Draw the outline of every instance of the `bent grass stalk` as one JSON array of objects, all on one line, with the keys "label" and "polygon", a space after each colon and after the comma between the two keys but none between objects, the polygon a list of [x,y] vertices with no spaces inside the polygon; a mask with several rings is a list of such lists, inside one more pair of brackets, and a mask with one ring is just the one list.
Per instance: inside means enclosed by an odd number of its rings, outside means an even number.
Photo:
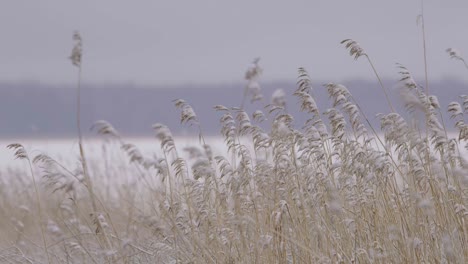
[{"label": "bent grass stalk", "polygon": [[395,112],[395,110],[388,95],[388,93],[385,88],[381,79],[374,65],[369,56],[357,42],[351,39],[346,39],[340,42],[345,45],[346,49],[349,49],[350,56],[354,57],[355,60],[362,56],[365,56],[371,67],[375,75],[378,80],[380,86],[386,98],[387,103],[391,111],[391,112]]}]

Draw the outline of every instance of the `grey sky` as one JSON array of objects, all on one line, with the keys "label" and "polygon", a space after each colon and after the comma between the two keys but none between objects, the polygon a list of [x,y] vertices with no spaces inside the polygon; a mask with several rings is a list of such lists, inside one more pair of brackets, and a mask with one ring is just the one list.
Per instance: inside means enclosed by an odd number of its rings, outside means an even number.
[{"label": "grey sky", "polygon": [[[395,62],[403,63],[418,77],[422,77],[423,67],[421,32],[415,21],[420,11],[420,0],[399,0],[383,1],[371,0],[311,1],[238,0],[232,1],[210,0],[177,1],[139,0],[82,0],[78,1],[52,0],[29,1],[25,0],[2,1],[0,12],[0,81],[28,80],[49,83],[72,83],[76,78],[76,71],[68,60],[72,44],[71,35],[76,28],[80,31],[84,40],[83,78],[88,82],[129,82],[144,84],[217,83],[223,82],[241,81],[246,68],[254,57],[261,56],[264,70],[263,80],[295,79],[298,66],[305,66],[315,80],[338,81],[351,78],[373,78],[371,70],[364,60],[354,61],[339,43],[342,39],[351,38],[359,42],[374,61],[379,72],[385,77],[396,78]],[[468,72],[460,62],[449,60],[445,48],[453,47],[468,55],[468,35],[466,29],[468,25],[468,0],[441,1],[427,0],[425,4],[429,73],[431,79],[450,77],[468,80]]]}]

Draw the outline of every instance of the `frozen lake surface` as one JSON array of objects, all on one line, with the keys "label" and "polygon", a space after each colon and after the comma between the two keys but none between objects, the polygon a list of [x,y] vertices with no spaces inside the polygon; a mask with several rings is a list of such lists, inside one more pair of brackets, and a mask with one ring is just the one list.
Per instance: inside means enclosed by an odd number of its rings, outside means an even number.
[{"label": "frozen lake surface", "polygon": [[[15,160],[14,151],[7,149],[7,145],[13,143],[20,143],[25,147],[31,159],[37,155],[43,153],[48,155],[66,166],[75,166],[79,158],[78,140],[74,138],[67,139],[18,139],[0,140],[0,172],[8,168],[19,168],[27,166],[27,162]],[[85,151],[87,160],[102,160],[104,154],[111,159],[128,159],[125,154],[120,148],[120,143],[106,143],[105,138],[93,138],[84,140]],[[162,154],[159,140],[152,138],[127,138],[124,143],[131,143],[137,146],[144,156],[154,156],[161,157]],[[214,156],[219,155],[226,156],[227,148],[222,137],[215,136],[205,138],[207,144],[211,146]],[[178,150],[182,154],[185,147],[201,147],[198,137],[175,137],[175,143]],[[462,148],[461,150],[464,156],[468,159],[468,150]],[[250,145],[251,140],[242,140],[244,144]],[[449,134],[450,138],[456,137],[456,134]]]},{"label": "frozen lake surface", "polygon": [[[23,145],[27,151],[31,159],[41,153],[46,154],[55,159],[63,164],[75,164],[79,158],[78,140],[74,138],[68,139],[18,139],[0,140],[0,170],[10,167],[25,166],[24,162],[15,160],[14,151],[7,148],[8,144],[19,143]],[[102,158],[103,152],[106,151],[108,156],[125,156],[125,153],[120,149],[119,144],[115,142],[106,143],[105,138],[94,138],[90,139],[84,139],[83,142],[87,159],[98,159]],[[160,143],[156,138],[130,138],[125,140],[125,143],[131,143],[137,146],[144,155],[150,156],[162,154]],[[214,155],[224,155],[227,149],[221,137],[207,137],[205,142],[213,148]],[[183,148],[190,146],[201,147],[198,137],[177,137],[175,140],[176,147],[181,153]]]}]

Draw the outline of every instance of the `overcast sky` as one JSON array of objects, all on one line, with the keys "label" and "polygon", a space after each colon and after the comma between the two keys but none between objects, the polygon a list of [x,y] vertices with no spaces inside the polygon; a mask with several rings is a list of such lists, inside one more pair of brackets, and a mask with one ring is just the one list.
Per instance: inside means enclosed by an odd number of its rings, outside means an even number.
[{"label": "overcast sky", "polygon": [[[56,84],[73,83],[76,79],[76,71],[67,58],[70,54],[73,30],[79,30],[84,40],[83,78],[89,83],[124,82],[154,85],[196,83],[217,83],[242,81],[245,69],[253,58],[260,57],[264,70],[263,81],[295,80],[298,67],[306,67],[313,78],[318,80],[335,81],[360,78],[373,78],[372,72],[365,60],[354,61],[339,43],[342,39],[351,38],[359,42],[374,62],[377,69],[384,77],[397,79],[395,62],[403,63],[417,76],[421,77],[423,72],[422,33],[416,22],[421,10],[419,0],[395,0],[387,1],[365,0],[317,1],[233,0],[229,1],[213,0],[170,1],[154,0],[39,0],[12,0],[2,2],[0,10],[0,81],[13,81],[22,80]],[[424,5],[427,38],[429,77],[435,79],[452,77],[468,81],[468,72],[460,62],[450,60],[445,52],[446,48],[453,47],[468,55],[468,0],[439,1],[427,0]]]}]

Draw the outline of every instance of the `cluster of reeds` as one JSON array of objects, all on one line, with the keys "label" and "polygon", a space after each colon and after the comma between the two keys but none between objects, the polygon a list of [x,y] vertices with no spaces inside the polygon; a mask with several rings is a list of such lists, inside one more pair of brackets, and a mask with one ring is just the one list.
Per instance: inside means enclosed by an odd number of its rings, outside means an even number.
[{"label": "cluster of reeds", "polygon": [[[1,181],[0,203],[1,217],[0,262],[9,263],[216,263],[468,263],[468,160],[462,153],[468,149],[468,95],[444,107],[413,79],[409,71],[400,65],[402,99],[410,115],[408,120],[395,111],[387,96],[390,112],[378,115],[382,127],[373,127],[359,105],[345,86],[332,82],[323,86],[329,93],[330,105],[329,109],[317,109],[312,81],[304,67],[299,69],[297,85],[293,93],[302,109],[309,117],[304,124],[294,124],[294,118],[287,111],[284,91],[277,91],[263,110],[247,113],[243,107],[217,105],[213,108],[219,112],[220,134],[226,145],[226,151],[218,154],[205,136],[195,111],[187,101],[177,99],[174,106],[181,110],[181,124],[198,127],[199,141],[191,147],[179,149],[169,127],[158,123],[153,125],[154,134],[161,147],[150,156],[145,155],[134,145],[128,142],[107,121],[98,121],[93,128],[106,139],[101,160],[86,160],[80,139],[80,162],[75,170],[67,168],[43,153],[31,158],[21,144],[12,144],[16,157],[29,162],[31,182],[22,177],[26,172],[9,171],[9,182]],[[242,106],[250,92],[254,101],[262,98],[258,78],[262,71],[256,59],[246,75],[247,83]],[[382,89],[386,91],[369,57],[354,40],[344,40],[344,44],[355,58],[366,56],[378,78]],[[425,119],[419,126],[410,118],[423,115]],[[124,155],[119,158],[108,154],[120,148]],[[450,57],[464,61],[454,50],[449,49]],[[442,120],[441,111],[450,112],[451,120]],[[450,123],[457,135],[450,137]],[[37,183],[40,174],[41,184]]]}]

